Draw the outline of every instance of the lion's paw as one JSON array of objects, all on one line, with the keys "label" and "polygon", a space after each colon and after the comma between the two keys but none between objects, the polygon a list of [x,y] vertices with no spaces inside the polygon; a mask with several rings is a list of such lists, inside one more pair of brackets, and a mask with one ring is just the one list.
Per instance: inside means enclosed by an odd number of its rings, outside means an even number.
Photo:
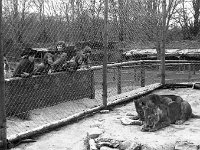
[{"label": "lion's paw", "polygon": [[149,130],[150,129],[145,126],[142,126],[141,131],[144,132],[148,132]]}]

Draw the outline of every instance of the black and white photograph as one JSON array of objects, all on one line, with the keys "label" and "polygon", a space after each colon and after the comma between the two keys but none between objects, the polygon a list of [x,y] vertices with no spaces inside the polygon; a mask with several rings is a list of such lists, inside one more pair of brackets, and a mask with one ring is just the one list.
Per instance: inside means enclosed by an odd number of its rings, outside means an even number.
[{"label": "black and white photograph", "polygon": [[136,150],[200,150],[200,0],[0,0],[0,107],[0,150]]}]

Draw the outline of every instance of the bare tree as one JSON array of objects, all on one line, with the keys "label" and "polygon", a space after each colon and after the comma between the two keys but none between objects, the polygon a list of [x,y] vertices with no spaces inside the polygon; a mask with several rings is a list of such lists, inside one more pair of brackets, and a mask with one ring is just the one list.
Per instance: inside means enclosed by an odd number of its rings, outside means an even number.
[{"label": "bare tree", "polygon": [[13,24],[15,36],[15,39],[17,43],[20,42],[18,43],[22,42],[20,40],[19,31],[20,33],[19,28],[19,16],[18,7],[19,3],[18,5],[18,0],[14,0],[13,3]]},{"label": "bare tree", "polygon": [[72,16],[71,14],[72,18],[72,22],[74,22],[75,16],[75,0],[70,0],[71,7],[72,11]]},{"label": "bare tree", "polygon": [[[151,19],[153,24],[152,25],[154,31],[153,32],[153,38],[156,42],[156,48],[158,56],[158,59],[160,59],[161,50],[161,46],[162,40],[161,42],[162,24],[162,1],[160,0],[150,0],[152,1],[147,1],[148,14],[147,16]],[[169,27],[169,25],[173,15],[176,14],[177,10],[178,9],[176,9],[179,4],[181,4],[182,0],[168,0],[167,6],[166,9],[166,26],[165,30],[167,31]]]},{"label": "bare tree", "polygon": [[30,4],[30,1],[28,0],[23,0],[19,2],[18,0],[13,0],[13,18],[12,23],[14,30],[15,40],[18,44],[19,43],[23,44],[23,36],[25,29],[24,30],[26,15],[26,11],[28,8]]},{"label": "bare tree", "polygon": [[192,3],[193,3],[194,17],[194,24],[193,35],[196,36],[199,32],[200,25],[199,22],[200,8],[200,0],[193,0]]},{"label": "bare tree", "polygon": [[119,37],[119,41],[122,41],[120,42],[124,41],[124,0],[118,0],[119,10],[119,22],[120,26]]}]

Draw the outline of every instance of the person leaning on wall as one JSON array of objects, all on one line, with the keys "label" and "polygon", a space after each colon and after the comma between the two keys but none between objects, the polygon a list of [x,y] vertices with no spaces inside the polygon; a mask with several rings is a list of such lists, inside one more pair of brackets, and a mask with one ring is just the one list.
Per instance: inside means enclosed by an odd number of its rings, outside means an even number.
[{"label": "person leaning on wall", "polygon": [[52,71],[54,72],[58,72],[63,71],[63,65],[69,60],[68,55],[70,54],[67,54],[65,42],[63,41],[59,41],[56,46],[56,54],[54,56],[54,62],[52,64]]},{"label": "person leaning on wall", "polygon": [[38,65],[34,71],[34,75],[42,75],[46,74],[51,73],[52,66],[54,61],[54,57],[53,54],[52,54],[48,52],[46,53],[45,53],[41,63]]},{"label": "person leaning on wall", "polygon": [[19,63],[14,71],[12,78],[13,77],[28,77],[32,76],[33,72],[34,72],[34,68],[35,64],[34,61],[35,57],[35,53],[33,49],[31,48],[25,48],[24,52],[23,52],[21,61]]},{"label": "person leaning on wall", "polygon": [[68,61],[63,65],[66,70],[71,71],[75,71],[79,69],[89,69],[90,65],[90,61],[89,57],[91,54],[91,48],[88,46],[85,47],[85,48],[77,52],[76,56],[75,56],[69,61]]},{"label": "person leaning on wall", "polygon": [[82,62],[83,67],[87,69],[90,68],[91,64],[90,58],[92,51],[90,47],[88,46],[86,46],[83,50],[83,64]]}]

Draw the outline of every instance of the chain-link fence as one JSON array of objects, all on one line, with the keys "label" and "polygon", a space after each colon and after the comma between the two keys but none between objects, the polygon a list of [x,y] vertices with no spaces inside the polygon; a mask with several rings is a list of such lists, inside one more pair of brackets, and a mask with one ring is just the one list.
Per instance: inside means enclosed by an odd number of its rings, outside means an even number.
[{"label": "chain-link fence", "polygon": [[[2,29],[2,35],[4,59],[5,93],[6,100],[7,130],[7,135],[9,139],[13,139],[29,132],[34,132],[71,116],[76,118],[76,114],[80,114],[90,109],[103,106],[102,96],[103,94],[103,67],[104,49],[106,48],[108,57],[107,80],[107,94],[108,98],[123,93],[156,83],[161,83],[161,65],[160,58],[162,42],[161,40],[162,34],[162,15],[161,2],[151,1],[137,1],[129,0],[123,1],[109,0],[108,23],[107,33],[104,33],[104,1],[84,0],[3,0]],[[177,58],[173,53],[173,61],[166,61],[165,79],[166,83],[195,82],[199,82],[199,70],[198,53],[194,60],[181,60],[178,54]],[[167,40],[179,38],[180,34],[177,29],[178,34],[173,34],[170,30]],[[168,9],[172,15],[174,10],[179,10],[179,7],[172,5]],[[105,34],[108,36],[108,40],[107,47],[103,43],[103,38]],[[178,5],[182,1],[176,0]],[[34,61],[30,61],[33,57]]]}]

